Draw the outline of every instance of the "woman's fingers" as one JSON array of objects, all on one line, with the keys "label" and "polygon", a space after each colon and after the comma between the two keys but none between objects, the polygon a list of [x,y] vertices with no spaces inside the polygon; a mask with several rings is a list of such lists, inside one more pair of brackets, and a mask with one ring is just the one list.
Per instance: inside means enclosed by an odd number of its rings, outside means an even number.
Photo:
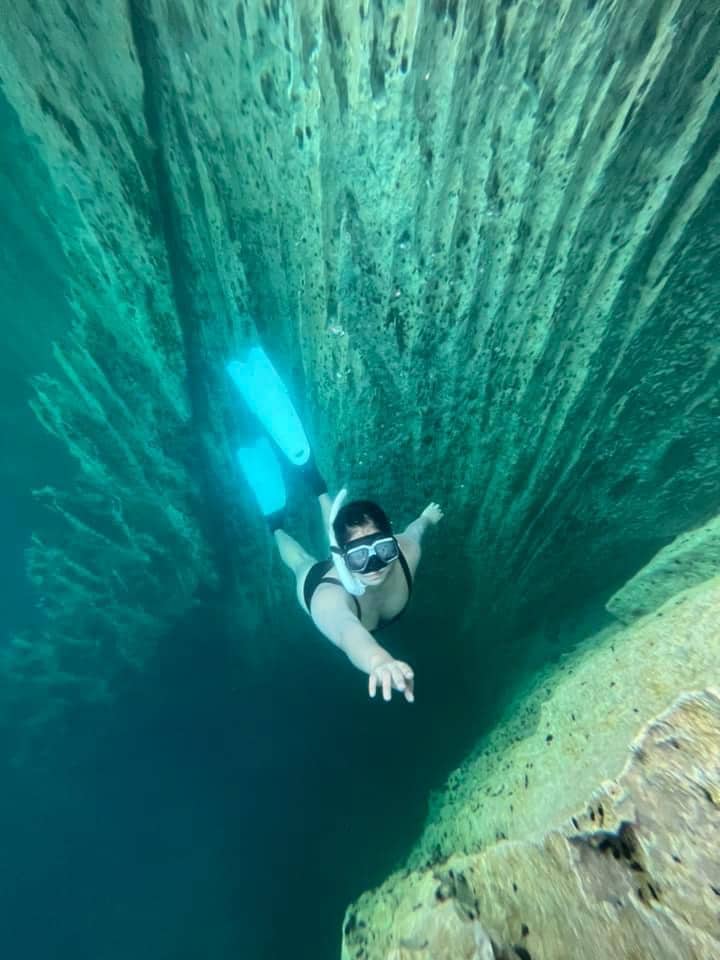
[{"label": "woman's fingers", "polygon": [[393,688],[404,693],[407,702],[414,702],[414,694],[413,690],[414,676],[412,669],[405,662],[396,661],[384,664],[374,669],[369,675],[368,686],[369,697],[374,698],[379,685],[381,687],[383,698],[386,702],[391,700]]}]

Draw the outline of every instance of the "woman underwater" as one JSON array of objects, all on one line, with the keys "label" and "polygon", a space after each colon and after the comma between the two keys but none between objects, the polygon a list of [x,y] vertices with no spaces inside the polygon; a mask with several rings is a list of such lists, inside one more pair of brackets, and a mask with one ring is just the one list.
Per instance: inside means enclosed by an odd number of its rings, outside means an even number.
[{"label": "woman underwater", "polygon": [[432,501],[402,533],[394,534],[388,517],[379,505],[366,499],[345,503],[347,492],[343,489],[332,501],[315,464],[303,428],[284,385],[261,347],[254,347],[244,362],[234,361],[227,366],[246,403],[294,467],[299,468],[318,500],[331,551],[330,559],[318,561],[282,528],[285,521],[285,492],[281,471],[269,442],[263,436],[251,447],[239,448],[239,463],[269,524],[282,560],[295,576],[298,602],[322,633],[346,654],[354,666],[368,675],[369,696],[374,697],[379,686],[385,701],[390,701],[393,689],[402,693],[408,702],[414,702],[414,675],[410,665],[393,657],[372,635],[398,619],[409,602],[414,577],[421,555],[421,543],[426,530],[440,521],[444,512]]}]

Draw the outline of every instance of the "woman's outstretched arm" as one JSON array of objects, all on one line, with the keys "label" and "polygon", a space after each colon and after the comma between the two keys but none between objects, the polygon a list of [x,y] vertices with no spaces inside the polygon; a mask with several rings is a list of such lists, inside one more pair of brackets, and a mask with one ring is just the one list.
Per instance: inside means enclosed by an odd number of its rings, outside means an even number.
[{"label": "woman's outstretched arm", "polygon": [[334,586],[325,587],[321,585],[314,596],[312,606],[312,619],[320,631],[345,653],[355,667],[368,675],[368,689],[370,697],[374,697],[378,688],[382,690],[383,700],[390,701],[393,689],[402,692],[408,702],[413,702],[414,675],[411,667],[403,661],[397,660],[377,642],[347,606],[347,601]]}]

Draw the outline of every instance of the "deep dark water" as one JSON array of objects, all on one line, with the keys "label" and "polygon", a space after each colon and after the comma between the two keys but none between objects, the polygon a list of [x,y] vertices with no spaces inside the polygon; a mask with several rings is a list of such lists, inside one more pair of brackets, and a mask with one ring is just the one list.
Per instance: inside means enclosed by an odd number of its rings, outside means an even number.
[{"label": "deep dark water", "polygon": [[[3,770],[0,806],[4,837],[0,892],[0,937],[6,956],[63,960],[135,958],[142,960],[190,960],[197,957],[338,958],[342,915],[350,899],[383,879],[416,836],[422,824],[428,788],[437,785],[469,744],[470,676],[444,666],[438,623],[427,624],[438,636],[437,656],[412,656],[407,639],[403,651],[420,674],[416,704],[369,702],[363,677],[299,618],[295,624],[308,635],[305,650],[294,644],[283,667],[267,669],[261,682],[249,684],[237,676],[227,636],[206,609],[178,629],[143,682],[128,682],[126,695],[110,709],[77,708],[57,752],[19,770]],[[399,626],[395,646],[399,656],[403,646]]]}]

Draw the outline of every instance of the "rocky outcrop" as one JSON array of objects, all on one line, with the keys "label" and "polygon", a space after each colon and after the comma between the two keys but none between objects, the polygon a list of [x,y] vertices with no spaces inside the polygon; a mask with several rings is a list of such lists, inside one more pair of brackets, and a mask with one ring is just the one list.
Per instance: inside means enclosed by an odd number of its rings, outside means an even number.
[{"label": "rocky outcrop", "polygon": [[502,842],[475,856],[453,857],[426,870],[394,876],[375,895],[366,895],[347,913],[344,931],[343,960],[456,960],[575,960],[578,956],[602,960],[647,956],[662,960],[709,960],[720,952],[720,928],[717,920],[720,879],[715,852],[720,841],[720,769],[720,690],[684,695],[671,708],[649,723],[634,742],[622,774],[600,786],[562,830],[552,831],[537,842]]},{"label": "rocky outcrop", "polygon": [[[717,906],[720,882],[714,851],[720,823],[720,576],[676,594],[656,611],[627,627],[613,626],[591,636],[516,692],[500,721],[431,800],[426,827],[401,871],[351,906],[345,919],[344,960],[402,960],[461,956],[477,960],[507,958],[620,958],[646,954],[659,958],[712,958],[720,948]],[[714,689],[698,694],[677,694],[710,684]]]},{"label": "rocky outcrop", "polygon": [[550,828],[561,826],[579,808],[600,780],[615,776],[640,725],[666,708],[680,691],[698,688],[707,683],[720,684],[720,576],[674,596],[658,610],[626,628],[612,627],[591,635],[527,681],[521,677],[498,725],[478,741],[473,751],[450,777],[445,788],[432,797],[426,827],[407,863],[415,868],[456,852],[472,851],[505,838],[514,840],[540,836]]},{"label": "rocky outcrop", "polygon": [[702,582],[720,574],[720,517],[716,517],[699,528],[682,535],[661,551],[608,601],[607,609],[622,622],[629,623],[655,610],[671,597],[689,587]]}]

